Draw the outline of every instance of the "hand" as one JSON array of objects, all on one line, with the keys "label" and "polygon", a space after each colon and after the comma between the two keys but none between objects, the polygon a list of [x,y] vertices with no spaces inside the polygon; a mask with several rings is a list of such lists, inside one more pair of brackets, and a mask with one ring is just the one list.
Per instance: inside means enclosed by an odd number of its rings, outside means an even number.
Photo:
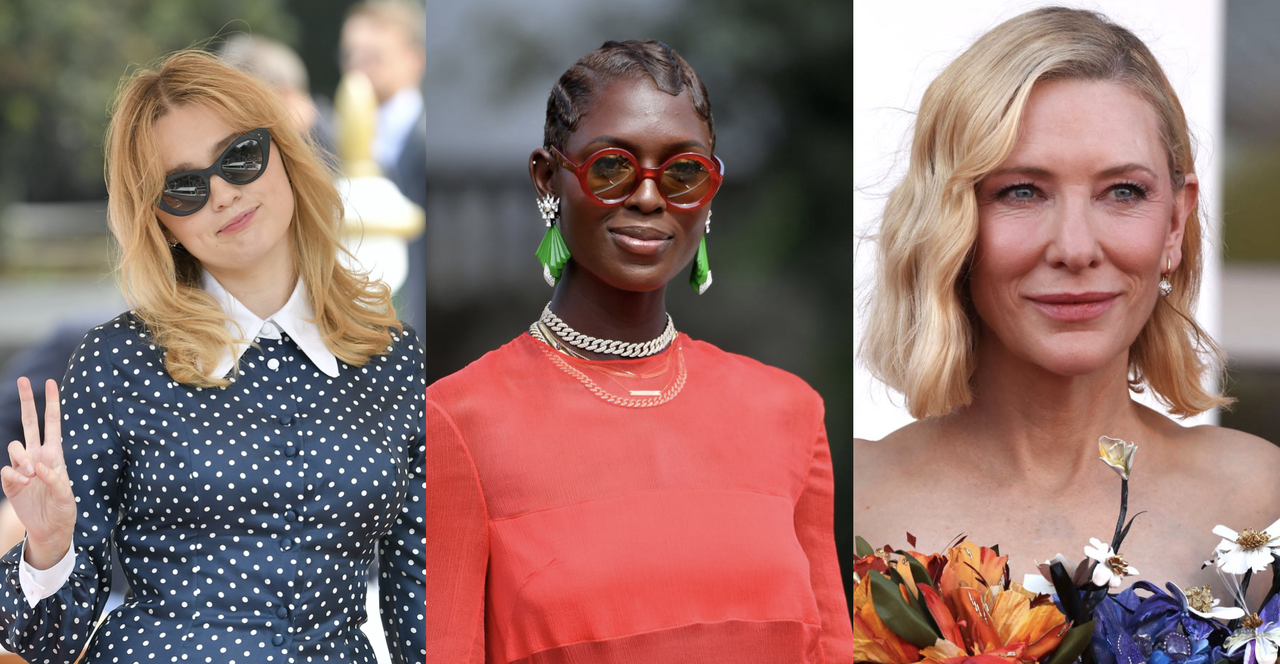
[{"label": "hand", "polygon": [[61,442],[60,398],[57,383],[49,379],[46,384],[45,423],[45,440],[41,443],[36,410],[30,383],[26,377],[17,380],[21,405],[22,422],[26,445],[16,440],[10,443],[8,449],[12,465],[0,468],[0,483],[16,514],[27,530],[26,561],[37,569],[48,569],[64,556],[70,547],[76,519],[76,505],[65,466]]}]

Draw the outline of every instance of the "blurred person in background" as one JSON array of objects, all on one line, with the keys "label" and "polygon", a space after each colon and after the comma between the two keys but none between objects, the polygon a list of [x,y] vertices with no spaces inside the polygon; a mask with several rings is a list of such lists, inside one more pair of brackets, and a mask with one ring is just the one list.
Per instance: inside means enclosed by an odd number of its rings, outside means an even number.
[{"label": "blurred person in background", "polygon": [[[11,464],[0,470],[3,487],[28,535],[1,560],[0,627],[5,643],[33,662],[73,662],[86,649],[83,662],[150,661],[182,662],[212,652],[222,661],[375,662],[375,655],[363,632],[367,571],[377,543],[381,554],[381,617],[395,663],[423,662],[423,484],[422,425],[423,357],[413,329],[396,321],[386,286],[351,272],[338,259],[342,206],[330,171],[304,136],[285,105],[260,82],[200,51],[182,51],[123,80],[106,141],[110,228],[120,246],[119,272],[133,310],[89,332],[67,371],[60,404],[57,383],[47,380],[44,436],[28,381],[18,381],[25,441],[9,444]],[[108,613],[90,642],[110,587],[109,543],[116,545],[130,586],[129,600]]]},{"label": "blurred person in background", "polygon": [[265,37],[236,34],[231,36],[220,46],[219,55],[229,65],[259,78],[278,94],[303,132],[308,134],[324,153],[332,153],[334,144],[332,109],[326,105],[322,109],[309,93],[308,72],[300,56],[287,45]]},{"label": "blurred person in background", "polygon": [[607,661],[614,662],[821,662],[850,664],[852,636],[834,545],[832,469],[821,398],[797,376],[677,333],[665,302],[667,285],[693,263],[689,282],[699,294],[712,284],[705,234],[725,166],[715,155],[715,133],[706,88],[688,63],[661,41],[606,42],[563,73],[548,98],[543,147],[533,151],[527,164],[547,233],[537,253],[555,294],[527,332],[427,389],[428,566],[426,625],[431,662]]},{"label": "blurred person in background", "polygon": [[[422,3],[415,0],[372,0],[352,6],[342,27],[340,48],[343,71],[359,71],[369,78],[379,105],[373,148],[373,158],[388,179],[395,183],[405,197],[421,207],[426,207],[426,121],[421,84],[426,65],[425,41],[426,19]],[[426,254],[425,235],[420,233],[409,245],[408,271],[403,293],[407,320],[420,330],[425,328],[425,258]]]}]

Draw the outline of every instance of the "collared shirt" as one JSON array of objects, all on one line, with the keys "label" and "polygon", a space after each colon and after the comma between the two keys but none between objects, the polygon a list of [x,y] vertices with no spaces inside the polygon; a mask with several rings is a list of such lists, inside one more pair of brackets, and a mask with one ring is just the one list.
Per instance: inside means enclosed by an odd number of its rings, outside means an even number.
[{"label": "collared shirt", "polygon": [[315,314],[307,299],[306,290],[300,278],[289,299],[281,309],[265,320],[261,319],[230,294],[208,271],[204,270],[202,280],[202,288],[214,297],[228,317],[227,328],[232,337],[239,340],[233,347],[223,349],[213,376],[224,377],[232,370],[249,345],[249,340],[260,338],[276,340],[281,338],[281,330],[288,334],[313,363],[327,376],[336,377],[339,373],[337,357],[326,346],[318,328],[314,322]]},{"label": "collared shirt", "polygon": [[[231,336],[239,340],[232,348],[224,348],[213,376],[225,377],[230,373],[249,346],[248,340],[257,339],[280,340],[282,330],[287,333],[317,368],[330,377],[339,376],[338,360],[324,343],[318,328],[313,321],[315,317],[313,310],[308,302],[303,281],[299,279],[289,299],[281,309],[264,320],[259,318],[223,287],[212,274],[203,270],[201,288],[214,297],[228,317],[226,327]],[[76,561],[74,542],[62,559],[49,569],[39,571],[25,561],[25,543],[19,572],[24,598],[34,608],[39,601],[56,593],[63,585],[74,569]]]},{"label": "collared shirt", "polygon": [[373,158],[385,174],[393,172],[403,150],[406,141],[424,107],[421,91],[415,87],[403,89],[394,95],[378,108],[377,127],[372,148]]}]

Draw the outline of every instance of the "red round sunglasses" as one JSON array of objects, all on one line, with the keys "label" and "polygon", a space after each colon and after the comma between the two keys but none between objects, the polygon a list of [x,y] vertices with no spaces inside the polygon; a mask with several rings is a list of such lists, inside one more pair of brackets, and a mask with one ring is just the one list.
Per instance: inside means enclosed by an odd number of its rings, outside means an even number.
[{"label": "red round sunglasses", "polygon": [[644,168],[633,154],[623,148],[611,147],[600,150],[590,155],[579,165],[553,146],[550,150],[562,166],[574,172],[584,193],[596,203],[606,206],[620,205],[636,191],[644,179],[654,179],[660,194],[668,204],[680,209],[693,209],[703,206],[713,198],[723,179],[724,164],[720,159],[692,152],[677,154],[656,168]]}]

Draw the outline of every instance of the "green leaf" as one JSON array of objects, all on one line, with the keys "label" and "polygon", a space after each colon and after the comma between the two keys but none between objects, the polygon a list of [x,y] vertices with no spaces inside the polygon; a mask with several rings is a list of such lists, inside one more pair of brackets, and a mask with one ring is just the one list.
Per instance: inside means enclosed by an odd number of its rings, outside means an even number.
[{"label": "green leaf", "polygon": [[1048,660],[1044,664],[1069,664],[1082,654],[1089,645],[1095,624],[1094,619],[1070,629]]},{"label": "green leaf", "polygon": [[913,578],[917,585],[927,585],[936,589],[927,570],[919,560],[903,551],[895,551],[908,563]]},{"label": "green leaf", "polygon": [[868,544],[866,540],[860,536],[855,536],[855,550],[856,556],[860,558],[874,554],[874,548]]},{"label": "green leaf", "polygon": [[897,585],[884,575],[872,571],[870,578],[873,604],[877,615],[895,634],[919,648],[932,647],[941,636],[932,629],[918,610],[912,609],[902,597]]}]

